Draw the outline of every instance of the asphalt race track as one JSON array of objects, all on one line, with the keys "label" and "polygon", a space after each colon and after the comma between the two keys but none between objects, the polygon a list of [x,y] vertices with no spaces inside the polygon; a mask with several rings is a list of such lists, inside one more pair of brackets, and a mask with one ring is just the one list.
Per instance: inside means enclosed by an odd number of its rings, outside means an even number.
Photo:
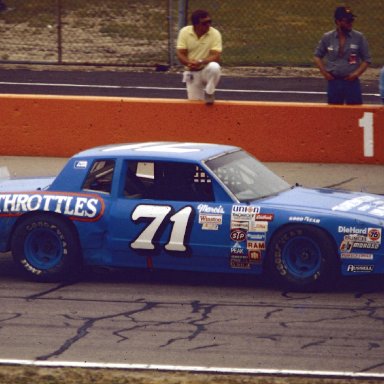
[{"label": "asphalt race track", "polygon": [[39,284],[22,281],[15,273],[7,256],[1,263],[1,346],[0,357],[2,361],[11,359],[58,363],[62,362],[136,364],[147,365],[242,368],[311,372],[380,374],[384,377],[383,338],[383,287],[381,282],[364,280],[342,283],[336,291],[329,293],[308,294],[278,291],[264,283],[243,279],[218,276],[183,274],[117,272],[88,274],[81,282],[70,285]]},{"label": "asphalt race track", "polygon": [[[9,253],[0,257],[0,362],[50,364],[60,365],[64,362],[75,362],[81,366],[93,365],[119,364],[123,367],[168,367],[168,369],[213,370],[220,368],[227,372],[239,371],[250,372],[298,372],[303,375],[337,375],[349,377],[363,377],[384,378],[384,356],[382,352],[384,344],[384,286],[382,277],[372,277],[344,279],[330,292],[309,293],[285,292],[276,288],[269,281],[210,274],[93,270],[86,273],[82,280],[69,285],[32,283],[21,279],[15,271]],[[384,194],[383,166],[270,163],[270,168],[291,183],[297,182],[306,186],[334,186]],[[61,168],[66,159],[0,157],[1,164],[8,167],[13,176],[55,175]]]},{"label": "asphalt race track", "polygon": [[[0,68],[0,94],[34,94],[102,96],[167,98],[186,99],[185,85],[181,82],[182,75],[178,73],[166,72],[141,72],[102,70],[93,71],[84,69],[73,71],[47,68],[43,70],[13,69],[6,69]],[[224,75],[220,81],[216,94],[216,100],[269,101],[326,103],[325,80],[319,77],[271,77],[263,76],[247,77]],[[381,104],[378,88],[378,80],[373,76],[362,81],[363,99],[365,104]]]}]

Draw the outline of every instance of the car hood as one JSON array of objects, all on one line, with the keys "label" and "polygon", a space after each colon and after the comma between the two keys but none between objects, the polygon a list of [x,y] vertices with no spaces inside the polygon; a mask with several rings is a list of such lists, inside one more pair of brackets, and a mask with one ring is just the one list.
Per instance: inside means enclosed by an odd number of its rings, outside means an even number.
[{"label": "car hood", "polygon": [[24,192],[35,190],[44,190],[48,188],[52,183],[55,177],[33,177],[35,178],[13,179],[0,179],[0,193],[5,192],[17,192],[26,191]]},{"label": "car hood", "polygon": [[[333,212],[336,214],[341,213],[373,217],[384,219],[384,196],[366,193],[354,192],[329,189],[313,189],[296,187],[289,190],[262,200],[263,204],[274,206],[276,208],[280,207],[286,209],[312,212],[327,213]],[[260,201],[252,202],[257,205]]]}]

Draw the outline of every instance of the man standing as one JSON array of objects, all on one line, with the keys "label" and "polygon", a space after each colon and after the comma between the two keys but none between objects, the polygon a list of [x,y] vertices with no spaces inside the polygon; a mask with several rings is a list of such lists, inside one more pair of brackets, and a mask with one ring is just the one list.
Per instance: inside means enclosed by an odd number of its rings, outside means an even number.
[{"label": "man standing", "polygon": [[[327,91],[329,104],[362,104],[362,98],[360,82],[359,78],[369,65],[371,61],[367,40],[362,33],[352,29],[352,25],[355,18],[350,8],[346,7],[337,7],[334,14],[336,29],[324,34],[315,51],[314,61],[320,70],[321,74],[328,80],[328,87]],[[326,55],[327,61],[324,65],[323,59]]]},{"label": "man standing", "polygon": [[380,72],[379,83],[379,87],[380,95],[383,105],[384,103],[384,66],[383,66]]},{"label": "man standing", "polygon": [[211,26],[212,20],[208,12],[204,10],[197,10],[192,13],[191,17],[192,25],[184,27],[180,30],[177,41],[177,56],[181,64],[185,65],[185,71],[183,75],[183,80],[186,84],[188,97],[189,100],[205,100],[206,104],[213,104],[215,99],[215,90],[221,75],[221,68],[219,64],[222,50],[222,40],[220,32]]}]

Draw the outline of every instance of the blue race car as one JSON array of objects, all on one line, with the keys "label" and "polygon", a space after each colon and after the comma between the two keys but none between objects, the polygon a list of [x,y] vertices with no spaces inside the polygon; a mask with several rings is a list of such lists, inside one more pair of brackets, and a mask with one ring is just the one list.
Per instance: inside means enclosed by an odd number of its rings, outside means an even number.
[{"label": "blue race car", "polygon": [[154,142],[104,146],[84,151],[72,157],[56,178],[4,181],[0,186],[0,252],[12,251],[13,257],[20,270],[28,276],[39,281],[61,281],[78,275],[84,265],[252,274],[257,275],[265,272],[277,283],[296,288],[313,288],[323,286],[341,275],[360,275],[384,272],[384,254],[381,242],[384,212],[384,198],[378,195],[323,189],[310,189],[289,185],[240,148],[226,145],[187,143]]}]

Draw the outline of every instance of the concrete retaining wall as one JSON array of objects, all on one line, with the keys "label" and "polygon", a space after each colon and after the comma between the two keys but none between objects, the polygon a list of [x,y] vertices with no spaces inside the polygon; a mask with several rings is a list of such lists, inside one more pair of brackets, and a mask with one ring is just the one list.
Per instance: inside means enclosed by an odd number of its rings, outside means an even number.
[{"label": "concrete retaining wall", "polygon": [[47,96],[25,95],[0,95],[0,155],[68,157],[77,152],[90,147],[112,143],[151,141],[182,141],[223,143],[241,146],[263,161],[384,164],[384,108],[380,106],[365,105],[361,106],[332,106],[315,104],[246,102],[217,102],[211,107],[199,102],[191,102],[184,100]]}]

